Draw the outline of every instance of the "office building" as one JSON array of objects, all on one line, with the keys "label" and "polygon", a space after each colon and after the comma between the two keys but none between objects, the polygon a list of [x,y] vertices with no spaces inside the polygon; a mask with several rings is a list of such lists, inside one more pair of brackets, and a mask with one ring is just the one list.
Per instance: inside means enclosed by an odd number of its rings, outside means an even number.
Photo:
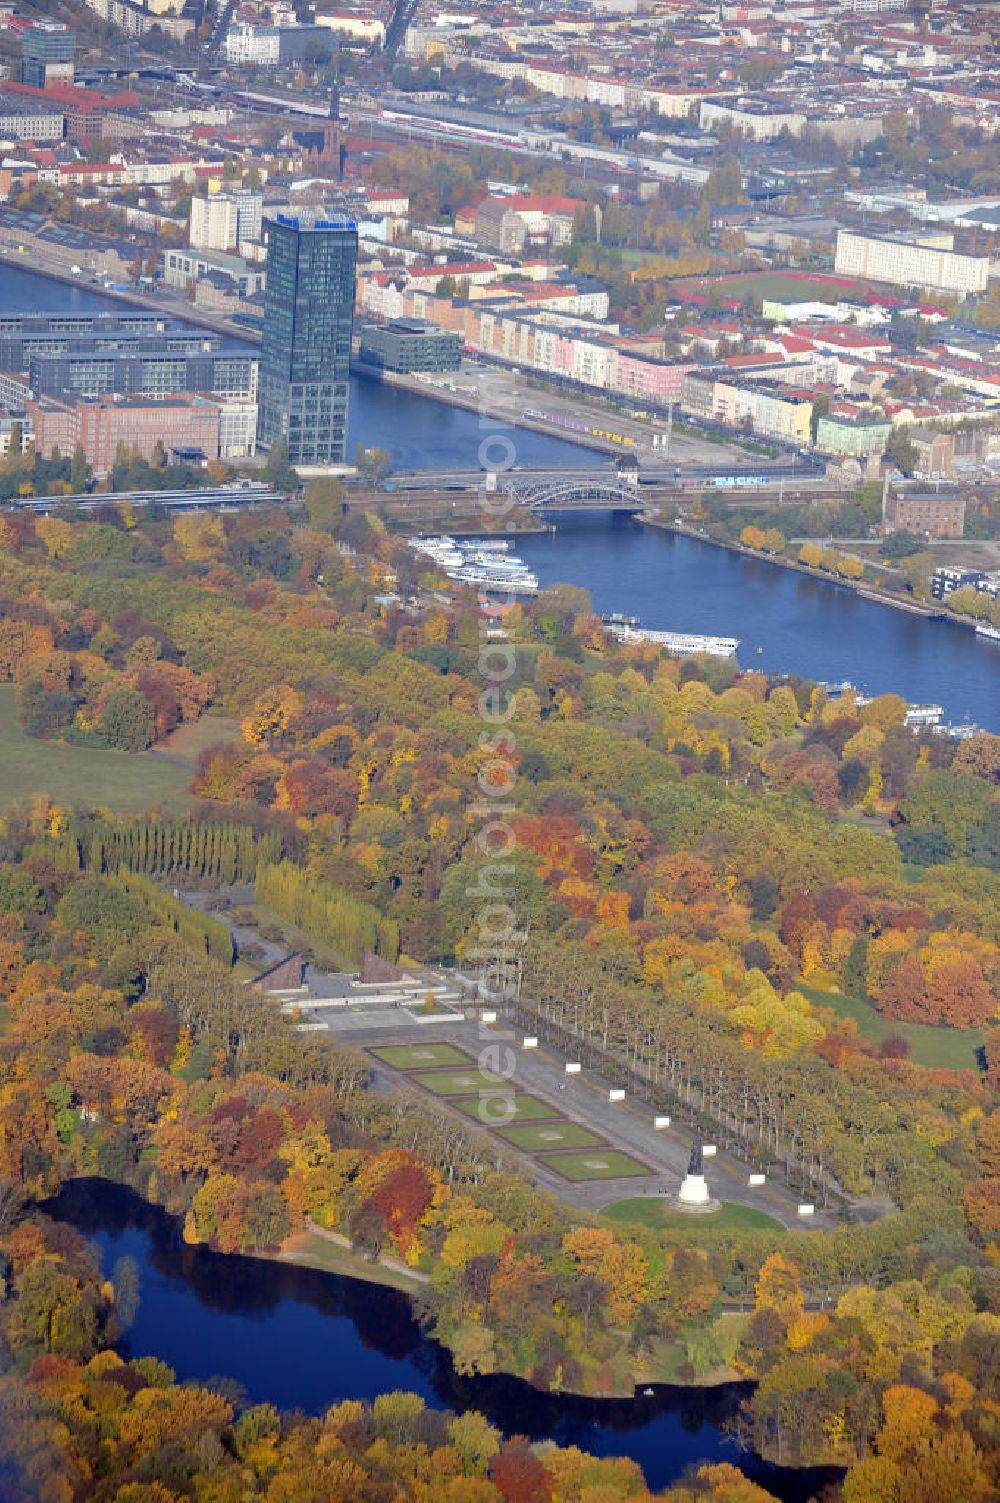
[{"label": "office building", "polygon": [[42,102],[37,96],[26,96],[14,93],[13,88],[5,92],[0,86],[0,140],[46,142],[61,140],[65,134],[66,119],[62,109]]},{"label": "office building", "polygon": [[202,279],[213,275],[220,284],[229,285],[233,292],[243,298],[251,298],[263,288],[265,273],[262,267],[249,264],[239,256],[225,252],[193,249],[168,248],[164,254],[164,280],[169,285],[187,290]]},{"label": "office building", "polygon": [[121,351],[94,348],[89,341],[77,341],[63,353],[32,353],[27,363],[28,383],[35,395],[58,395],[64,393],[92,396],[104,393],[158,396],[181,392],[207,392],[255,399],[258,361],[255,352],[216,348],[196,353],[171,351],[162,339],[145,343],[141,349]]},{"label": "office building", "polygon": [[816,447],[821,453],[857,457],[883,453],[892,431],[892,424],[880,414],[854,417],[824,414],[818,418],[816,437]]},{"label": "office building", "polygon": [[260,364],[258,442],[265,450],[279,443],[287,443],[290,463],[309,466],[339,464],[346,460],[348,394],[358,234],[353,219],[313,221],[282,215],[269,223],[264,322]]},{"label": "office building", "polygon": [[399,318],[384,326],[367,324],[361,328],[359,357],[363,363],[385,370],[399,373],[456,371],[461,363],[463,341],[461,333],[448,331],[419,318]]},{"label": "office building", "polygon": [[[62,340],[72,336],[89,335],[100,337],[161,332],[168,327],[168,321],[160,314],[123,307],[112,312],[0,313],[0,339],[33,339]],[[187,326],[177,325],[173,331],[189,333]],[[204,331],[197,331],[196,338],[205,338]]]},{"label": "office building", "polygon": [[52,83],[72,84],[74,78],[75,32],[67,25],[49,21],[40,21],[24,27],[21,33],[21,55],[19,75],[19,82],[43,90]]},{"label": "office building", "polygon": [[113,468],[119,446],[137,450],[143,459],[152,459],[161,443],[167,455],[181,450],[207,461],[219,458],[220,408],[217,403],[198,395],[175,395],[165,399],[98,397],[67,400],[44,396],[26,406],[35,437],[36,453],[49,459],[56,448],[63,454],[71,454],[79,442],[95,475],[104,476]]},{"label": "office building", "polygon": [[924,288],[956,293],[962,297],[987,290],[990,258],[956,253],[953,249],[954,239],[950,232],[911,238],[895,238],[839,229],[837,237],[835,271],[840,275],[860,277],[916,289]]},{"label": "office building", "polygon": [[258,190],[241,188],[234,191],[232,196],[236,205],[237,215],[236,237],[238,245],[244,242],[257,242],[261,241],[263,194]]}]

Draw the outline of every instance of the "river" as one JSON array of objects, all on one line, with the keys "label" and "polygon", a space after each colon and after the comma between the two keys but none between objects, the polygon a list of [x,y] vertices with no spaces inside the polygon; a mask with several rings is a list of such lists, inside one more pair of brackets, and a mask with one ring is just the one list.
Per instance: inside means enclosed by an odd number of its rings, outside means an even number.
[{"label": "river", "polygon": [[577,1446],[599,1456],[627,1455],[640,1464],[654,1489],[676,1482],[693,1463],[730,1460],[786,1503],[805,1503],[831,1471],[797,1472],[772,1467],[741,1454],[724,1433],[747,1386],[729,1385],[711,1390],[657,1387],[652,1396],[625,1400],[595,1400],[542,1393],[519,1380],[501,1376],[470,1378],[455,1373],[446,1350],[422,1333],[404,1293],[350,1278],[280,1263],[223,1254],[183,1243],[175,1220],[127,1190],[103,1180],[73,1181],[42,1209],[76,1227],[96,1245],[106,1275],[120,1256],[132,1257],[139,1268],[140,1296],[136,1316],[122,1344],[123,1356],[156,1355],[169,1364],[182,1382],[225,1377],[239,1384],[248,1403],[270,1401],[280,1408],[319,1413],[340,1399],[372,1400],[381,1393],[398,1389],[419,1393],[431,1407],[480,1411],[505,1432]]},{"label": "river", "polygon": [[[598,610],[637,613],[645,626],[740,637],[742,666],[836,681],[847,679],[871,693],[898,692],[912,702],[941,704],[947,719],[1000,731],[1000,648],[956,624],[932,620],[860,598],[853,590],[700,541],[644,525],[619,514],[560,514],[555,534],[526,537],[518,549],[544,582],[567,580],[588,587]],[[474,469],[485,429],[476,414],[358,377],[352,378],[349,442],[388,448],[397,468]],[[89,287],[69,286],[30,271],[0,265],[0,311],[109,308],[122,305]],[[596,456],[574,444],[518,428],[514,433],[519,466],[593,466]]]},{"label": "river", "polygon": [[515,546],[545,584],[566,580],[589,589],[596,610],[635,613],[645,627],[740,637],[740,665],[838,682],[846,678],[869,693],[898,692],[911,702],[942,704],[947,720],[973,723],[1000,733],[1000,645],[976,637],[968,628],[891,608],[863,598],[849,588],[616,514],[559,513],[556,533],[522,537]]},{"label": "river", "polygon": [[[385,448],[397,470],[432,469],[436,470],[477,469],[480,444],[491,433],[513,432],[516,436],[516,464],[530,468],[589,467],[605,463],[604,456],[567,441],[521,428],[513,430],[490,420],[481,426],[478,414],[383,384],[375,379],[352,375],[349,400],[348,455],[352,458],[359,443]],[[138,306],[111,297],[91,286],[64,283],[34,272],[0,263],[0,312],[115,311]],[[150,300],[150,312],[157,306]]]}]

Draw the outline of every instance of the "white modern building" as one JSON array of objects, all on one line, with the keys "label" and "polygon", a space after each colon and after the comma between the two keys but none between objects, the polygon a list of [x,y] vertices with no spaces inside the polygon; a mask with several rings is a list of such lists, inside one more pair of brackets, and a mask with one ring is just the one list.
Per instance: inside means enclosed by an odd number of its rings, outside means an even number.
[{"label": "white modern building", "polygon": [[190,219],[189,242],[192,248],[224,251],[235,249],[237,242],[238,207],[235,199],[228,195],[216,193],[206,197],[196,196],[192,198]]},{"label": "white modern building", "polygon": [[988,257],[961,254],[954,251],[954,236],[947,232],[902,238],[875,235],[843,229],[838,231],[835,267],[836,274],[866,278],[912,288],[924,288],[955,293],[962,297],[985,291],[988,283],[990,262]]}]

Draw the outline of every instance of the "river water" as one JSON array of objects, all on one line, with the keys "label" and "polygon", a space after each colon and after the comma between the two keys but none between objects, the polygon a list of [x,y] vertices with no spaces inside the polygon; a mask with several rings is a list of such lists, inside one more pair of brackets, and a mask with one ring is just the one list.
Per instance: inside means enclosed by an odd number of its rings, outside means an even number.
[{"label": "river water", "polygon": [[[352,458],[358,444],[386,448],[397,470],[479,468],[479,444],[493,432],[516,432],[516,464],[527,467],[591,467],[604,463],[604,457],[576,444],[525,429],[512,430],[487,420],[481,427],[477,414],[416,395],[368,378],[352,376],[349,403],[348,456]],[[0,312],[113,311],[137,307],[86,285],[75,286],[0,262]]]},{"label": "river water", "polygon": [[[862,599],[850,589],[611,514],[560,514],[556,534],[524,538],[518,549],[544,582],[567,580],[588,587],[598,610],[636,613],[647,627],[739,636],[741,665],[835,681],[847,679],[871,693],[899,692],[912,702],[942,704],[948,721],[970,721],[1000,732],[1000,647],[955,624],[930,620]],[[379,445],[389,450],[397,468],[475,469],[484,430],[477,415],[364,379],[352,379],[349,444]],[[89,287],[68,286],[35,273],[0,265],[0,311],[108,308],[121,305]],[[519,466],[594,466],[594,453],[562,440],[519,429],[514,432]]]},{"label": "river water", "polygon": [[951,722],[970,721],[995,732],[1000,731],[1000,644],[988,642],[956,623],[933,620],[866,600],[848,588],[616,514],[559,513],[556,533],[519,538],[516,549],[545,584],[564,580],[588,588],[598,611],[637,614],[645,627],[739,637],[741,666],[838,682],[847,679],[871,693],[897,692],[913,703],[940,703]]},{"label": "river water", "polygon": [[405,1294],[350,1278],[279,1263],[222,1254],[184,1244],[175,1220],[125,1189],[102,1180],[72,1182],[42,1209],[74,1226],[95,1243],[108,1276],[119,1257],[132,1257],[139,1268],[140,1297],[136,1315],[123,1344],[123,1356],[154,1354],[168,1363],[182,1382],[225,1377],[240,1384],[247,1403],[270,1401],[280,1408],[319,1413],[340,1399],[373,1400],[379,1393],[400,1389],[417,1393],[432,1407],[480,1411],[505,1432],[577,1446],[599,1456],[626,1455],[641,1465],[652,1488],[675,1482],[694,1463],[729,1460],[787,1503],[806,1503],[829,1471],[789,1472],[741,1455],[724,1431],[748,1388],[736,1384],[710,1390],[659,1386],[651,1397],[604,1401],[546,1394],[507,1376],[470,1378],[456,1374],[446,1351],[422,1333]]}]

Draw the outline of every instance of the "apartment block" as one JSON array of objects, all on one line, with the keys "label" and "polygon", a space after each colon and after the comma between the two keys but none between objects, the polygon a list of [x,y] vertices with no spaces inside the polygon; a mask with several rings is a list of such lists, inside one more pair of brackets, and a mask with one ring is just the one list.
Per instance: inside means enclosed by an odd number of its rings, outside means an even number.
[{"label": "apartment block", "polygon": [[234,249],[237,243],[238,207],[234,198],[224,194],[211,194],[206,197],[196,196],[192,198],[190,215],[189,242],[192,248],[222,251]]},{"label": "apartment block", "polygon": [[[583,201],[556,195],[518,195],[514,197],[485,199],[477,208],[475,224],[477,241],[504,252],[519,255],[533,251],[567,244],[571,238],[575,214],[586,207]],[[598,231],[600,227],[600,209],[595,207]]]},{"label": "apartment block", "polygon": [[954,239],[950,232],[908,239],[874,235],[841,229],[838,233],[835,266],[837,274],[860,277],[912,288],[926,288],[955,293],[963,297],[986,290],[989,276],[989,257],[956,253],[953,249]]},{"label": "apartment block", "polygon": [[779,439],[803,447],[811,445],[812,397],[778,386],[769,386],[764,383],[746,383],[706,373],[685,376],[682,392],[682,407],[694,415],[736,430]]}]

